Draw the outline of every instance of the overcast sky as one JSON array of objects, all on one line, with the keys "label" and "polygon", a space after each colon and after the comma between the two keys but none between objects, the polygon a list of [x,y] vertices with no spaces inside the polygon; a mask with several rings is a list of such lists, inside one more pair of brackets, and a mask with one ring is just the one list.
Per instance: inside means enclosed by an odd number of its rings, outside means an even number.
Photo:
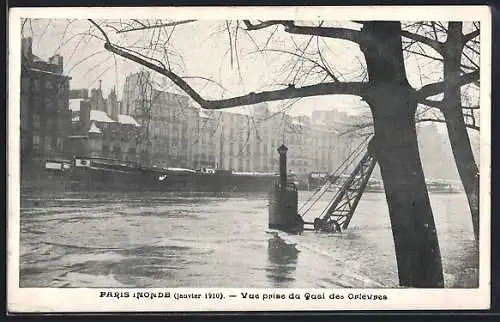
[{"label": "overcast sky", "polygon": [[[282,87],[284,78],[291,69],[289,63],[293,61],[294,56],[273,52],[258,52],[256,48],[263,48],[267,41],[267,49],[280,50],[293,50],[305,47],[310,40],[310,36],[296,35],[292,36],[284,32],[280,26],[277,30],[270,28],[249,33],[252,38],[240,30],[236,36],[233,31],[231,41],[237,40],[237,48],[233,47],[232,64],[231,59],[230,42],[225,21],[198,21],[177,26],[169,39],[169,59],[175,72],[183,76],[199,76],[212,79],[224,86],[225,91],[213,84],[194,79],[189,79],[190,83],[201,92],[204,97],[215,98],[226,97]],[[71,88],[90,88],[97,87],[100,79],[105,93],[115,86],[120,98],[126,74],[140,70],[141,66],[109,53],[103,47],[102,34],[86,20],[46,19],[36,19],[24,25],[23,36],[33,36],[33,48],[34,54],[44,59],[58,53],[64,56],[64,72],[72,77]],[[363,80],[364,59],[357,45],[347,41],[328,38],[318,45],[315,40],[308,45],[308,49],[313,49],[320,45],[325,59],[337,75],[346,81],[358,81]],[[309,115],[313,109],[325,110],[334,109],[356,114],[367,110],[367,105],[357,97],[344,95],[303,98],[288,110],[295,115],[302,114]],[[159,39],[165,41],[170,35],[166,32],[158,37],[159,29],[122,33],[116,33],[112,27],[123,28],[117,20],[95,20],[101,25],[113,42],[149,55],[152,53],[138,47],[147,47]],[[439,81],[442,74],[438,63],[413,56],[406,60],[408,78],[413,87],[418,88],[427,83]],[[331,21],[330,25],[340,25],[355,29],[361,26],[355,23]],[[283,108],[286,102],[269,102],[270,106],[275,109]],[[165,83],[165,77],[158,75],[157,80]],[[167,83],[166,90],[177,90]],[[315,82],[314,77],[309,77],[311,83]],[[303,23],[315,23],[311,21]]]},{"label": "overcast sky", "polygon": [[[158,35],[158,29],[123,33],[117,33],[115,28],[122,29],[119,18],[151,17],[151,7],[144,12],[136,8],[126,10],[118,8],[116,10],[100,8],[83,9],[79,12],[63,10],[25,10],[30,17],[51,17],[60,17],[56,19],[32,19],[24,25],[23,36],[33,36],[33,52],[44,60],[57,53],[64,57],[64,73],[71,76],[71,88],[93,88],[98,86],[101,79],[105,96],[115,86],[120,99],[126,75],[140,70],[141,66],[105,51],[102,35],[87,19],[64,19],[85,15],[113,16],[113,20],[95,19],[115,44],[136,50],[146,55],[152,55],[146,48],[159,41],[168,42],[168,57],[174,72],[182,76],[199,76],[214,80],[224,87],[224,91],[215,85],[191,78],[186,80],[206,98],[218,99],[286,86],[286,80],[295,63],[294,56],[269,52],[262,53],[256,52],[257,47],[278,50],[291,50],[297,53],[297,48],[313,49],[318,45],[326,62],[341,81],[364,81],[364,58],[356,44],[343,40],[322,38],[319,44],[310,41],[311,36],[286,34],[281,27],[252,31],[247,34],[241,29],[237,36],[234,32],[235,20],[209,20],[205,16],[212,15],[225,19],[232,15],[238,20],[252,15],[252,11],[238,12],[237,8],[222,10],[201,9],[193,15],[201,19],[195,22],[176,26],[173,33],[168,32]],[[337,110],[353,114],[366,113],[370,110],[357,96],[331,95],[302,99],[286,110],[293,115],[310,115],[313,110]],[[413,54],[405,53],[405,61],[408,80],[413,87],[417,89],[426,84],[441,81],[443,73],[441,62]],[[443,11],[413,8],[410,16],[419,21],[452,19],[462,21],[471,20],[470,13],[462,10],[458,16],[448,8]],[[368,20],[373,19],[376,8],[358,11],[340,7],[321,10],[326,11],[310,17],[339,17],[350,19]],[[158,9],[164,18],[174,16],[178,19],[192,19],[192,11],[179,8]],[[382,20],[389,20],[409,13],[402,8],[393,7],[390,11],[380,11]],[[303,13],[292,8],[274,8],[281,11],[277,19],[295,19]],[[362,25],[351,22],[326,20],[324,25],[359,29]],[[153,72],[158,82],[163,83],[166,90],[177,91],[164,77]],[[269,10],[265,12],[258,11],[261,19],[276,19],[276,11]],[[269,102],[271,109],[280,110],[290,102]],[[252,107],[241,107],[230,110],[252,114]],[[318,20],[301,20],[298,24],[318,24]],[[471,98],[470,105],[477,105],[476,94],[463,97]],[[230,23],[232,47],[231,56],[229,35],[225,28]],[[437,126],[439,132],[446,134],[446,127],[440,122]],[[434,51],[424,46],[426,55],[437,56]],[[309,85],[321,81],[314,77],[308,77]],[[473,25],[465,22],[464,32]],[[154,56],[165,62],[165,55]],[[300,86],[306,84],[299,80],[296,84]],[[303,65],[302,71],[307,70]]]}]

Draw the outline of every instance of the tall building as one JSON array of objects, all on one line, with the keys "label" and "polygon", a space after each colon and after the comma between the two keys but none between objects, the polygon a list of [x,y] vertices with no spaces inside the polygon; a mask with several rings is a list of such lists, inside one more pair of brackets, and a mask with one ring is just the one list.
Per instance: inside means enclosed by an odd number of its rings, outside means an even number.
[{"label": "tall building", "polygon": [[218,167],[216,150],[217,152],[219,148],[217,132],[219,134],[218,128],[221,123],[220,116],[210,111],[199,110],[198,125],[196,132],[195,138],[193,145],[195,150],[193,155],[195,164],[195,168],[216,168]]},{"label": "tall building", "polygon": [[218,166],[222,169],[231,170],[241,172],[274,172],[278,171],[279,167],[276,150],[281,144],[283,117],[281,114],[272,115],[269,110],[267,104],[261,103],[252,107],[251,113],[245,114],[235,113],[222,110],[215,112],[219,121],[219,125],[216,137],[216,158]]},{"label": "tall building", "polygon": [[217,111],[217,114],[220,119],[220,127],[216,138],[218,145],[217,154],[218,166],[222,169],[238,171],[245,171],[248,167],[251,156],[257,156],[253,148],[252,150],[252,142],[246,139],[253,136],[248,132],[252,132],[248,115],[222,111]]},{"label": "tall building", "polygon": [[311,164],[310,144],[312,131],[310,118],[301,116],[302,117],[291,117],[287,118],[286,144],[289,150],[288,154],[289,164],[288,169],[295,173],[305,173],[309,171]]},{"label": "tall building", "polygon": [[127,76],[124,87],[121,107],[123,112],[133,117],[141,124],[142,133],[141,140],[147,147],[142,152],[142,162],[164,167],[195,167],[195,162],[197,136],[199,125],[199,110],[190,104],[188,96],[162,91],[156,88],[149,73],[140,72]]},{"label": "tall building", "polygon": [[68,158],[68,138],[70,133],[71,115],[69,108],[69,83],[71,78],[63,73],[63,57],[59,55],[52,56],[46,62],[32,53],[32,38],[22,38],[21,70],[21,159],[23,163],[30,160],[41,161],[48,158]]},{"label": "tall building", "polygon": [[331,111],[316,111],[312,118],[305,116],[292,117],[284,113],[271,113],[266,103],[255,104],[246,114],[223,110],[204,110],[194,107],[188,96],[158,90],[147,71],[128,75],[125,81],[120,109],[121,113],[133,116],[141,126],[142,140],[149,144],[143,146],[148,162],[153,165],[166,167],[217,168],[242,172],[278,172],[279,166],[277,148],[282,144],[288,145],[288,170],[298,174],[306,174],[313,171],[331,172],[338,167],[357,142],[351,138],[340,136],[341,127],[352,120],[346,113]]},{"label": "tall building", "polygon": [[[310,149],[311,161],[311,169],[315,171],[331,173],[339,169],[345,160],[361,143],[366,138],[349,132],[352,127],[359,122],[360,116],[364,123],[367,119],[367,115],[350,116],[344,112],[333,110],[317,110],[312,113]],[[348,171],[354,168],[356,164],[352,164],[348,167]]]}]

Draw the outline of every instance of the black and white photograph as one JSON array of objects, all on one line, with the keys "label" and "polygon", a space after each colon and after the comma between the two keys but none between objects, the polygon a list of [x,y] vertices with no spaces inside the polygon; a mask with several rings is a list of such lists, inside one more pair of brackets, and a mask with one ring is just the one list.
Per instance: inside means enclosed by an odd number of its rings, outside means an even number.
[{"label": "black and white photograph", "polygon": [[490,133],[491,17],[487,6],[461,7],[406,7],[116,8],[65,8],[11,9],[9,36],[8,176],[8,303],[11,310],[32,312],[81,311],[191,310],[440,309],[488,308],[490,303]]}]

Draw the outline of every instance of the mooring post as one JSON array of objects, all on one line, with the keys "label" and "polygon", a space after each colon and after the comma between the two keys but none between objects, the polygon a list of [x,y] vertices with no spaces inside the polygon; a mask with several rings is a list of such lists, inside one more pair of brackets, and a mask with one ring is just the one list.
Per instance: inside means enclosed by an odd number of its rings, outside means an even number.
[{"label": "mooring post", "polygon": [[280,185],[281,191],[285,191],[286,190],[287,176],[287,152],[288,148],[283,144],[276,150],[279,152],[279,160],[280,180]]}]

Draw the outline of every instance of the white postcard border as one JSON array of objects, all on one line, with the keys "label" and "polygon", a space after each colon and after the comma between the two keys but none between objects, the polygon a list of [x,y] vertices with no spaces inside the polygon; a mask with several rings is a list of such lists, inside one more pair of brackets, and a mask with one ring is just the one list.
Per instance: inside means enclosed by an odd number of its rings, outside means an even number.
[{"label": "white postcard border", "polygon": [[[8,201],[7,226],[8,230],[7,261],[7,306],[9,312],[74,312],[173,311],[263,311],[286,310],[396,310],[419,309],[439,310],[446,309],[488,309],[490,305],[490,181],[491,163],[490,124],[491,110],[491,36],[491,10],[485,6],[426,6],[406,7],[402,6],[352,7],[260,7],[148,8],[35,8],[11,9],[9,29],[9,60],[8,73],[9,77],[8,142]],[[475,289],[260,289],[228,289],[224,288],[210,289],[131,289],[69,288],[65,289],[51,288],[19,288],[20,193],[19,184],[20,167],[19,163],[20,133],[19,109],[20,103],[20,17],[57,18],[101,18],[128,17],[141,18],[159,15],[167,11],[170,17],[174,15],[180,19],[196,17],[200,19],[235,19],[243,17],[273,18],[308,19],[329,18],[335,20],[445,20],[481,21],[481,83],[480,182],[480,263],[479,288]],[[225,299],[174,299],[174,294],[222,294]],[[376,294],[386,296],[386,300],[349,299],[349,296]],[[325,293],[326,300],[305,300],[305,293],[316,294]],[[129,297],[101,297],[103,291],[112,293],[129,292]],[[266,294],[285,294],[287,300],[261,299]],[[138,292],[156,294],[155,298],[137,298],[132,296]],[[241,293],[260,294],[260,299],[241,299]],[[292,300],[287,297],[294,293],[302,295],[300,300]],[[330,294],[344,295],[344,299],[329,299]],[[236,294],[237,298],[229,298],[230,294]],[[171,297],[165,298],[167,292]]]}]

